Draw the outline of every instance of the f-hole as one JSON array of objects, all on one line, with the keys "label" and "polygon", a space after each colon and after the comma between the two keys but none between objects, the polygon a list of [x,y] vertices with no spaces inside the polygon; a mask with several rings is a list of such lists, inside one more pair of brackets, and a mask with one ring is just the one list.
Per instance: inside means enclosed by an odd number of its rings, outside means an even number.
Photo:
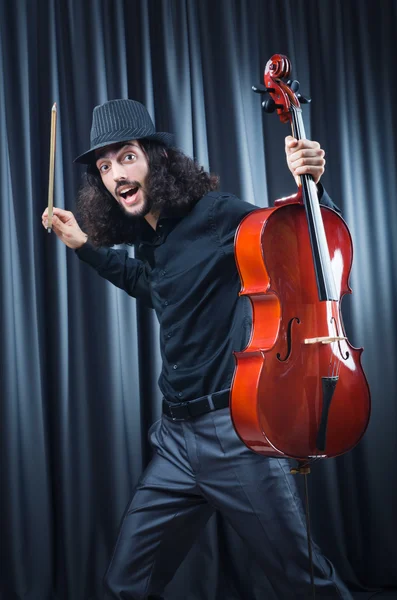
[{"label": "f-hole", "polygon": [[290,320],[288,324],[287,335],[287,353],[285,357],[281,359],[281,354],[277,352],[277,359],[281,362],[282,362],[286,361],[289,357],[291,353],[292,345],[292,337],[291,335],[292,325],[295,320],[299,325],[301,320],[297,317],[295,317]]}]

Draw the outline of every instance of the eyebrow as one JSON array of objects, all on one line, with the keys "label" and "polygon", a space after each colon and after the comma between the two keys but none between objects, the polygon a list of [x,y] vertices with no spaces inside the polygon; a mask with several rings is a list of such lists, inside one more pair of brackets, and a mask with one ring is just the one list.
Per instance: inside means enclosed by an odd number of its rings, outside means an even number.
[{"label": "eyebrow", "polygon": [[131,146],[138,148],[140,148],[140,147],[137,143],[133,142],[125,144],[124,144],[117,148],[117,147],[113,150],[109,150],[105,152],[99,153],[96,157],[96,162],[101,159],[107,158],[108,156],[114,152],[118,153],[127,148]]}]

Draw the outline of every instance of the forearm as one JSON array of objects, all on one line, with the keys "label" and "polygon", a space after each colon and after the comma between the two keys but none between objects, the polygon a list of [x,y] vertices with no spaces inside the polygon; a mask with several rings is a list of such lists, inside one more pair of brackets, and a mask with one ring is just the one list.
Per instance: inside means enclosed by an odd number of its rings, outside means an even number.
[{"label": "forearm", "polygon": [[143,262],[130,257],[127,251],[102,247],[96,248],[87,242],[75,251],[80,260],[81,260],[96,270],[98,274],[133,297],[141,299],[149,306],[152,307],[150,284],[148,276],[147,268]]}]

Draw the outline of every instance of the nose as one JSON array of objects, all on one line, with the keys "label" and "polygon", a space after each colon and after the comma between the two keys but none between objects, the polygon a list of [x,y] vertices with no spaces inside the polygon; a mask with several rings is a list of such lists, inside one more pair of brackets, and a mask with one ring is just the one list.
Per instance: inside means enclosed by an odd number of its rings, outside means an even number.
[{"label": "nose", "polygon": [[125,171],[124,169],[124,165],[121,164],[116,161],[115,161],[112,166],[112,170],[113,178],[115,182],[120,181],[126,179]]}]

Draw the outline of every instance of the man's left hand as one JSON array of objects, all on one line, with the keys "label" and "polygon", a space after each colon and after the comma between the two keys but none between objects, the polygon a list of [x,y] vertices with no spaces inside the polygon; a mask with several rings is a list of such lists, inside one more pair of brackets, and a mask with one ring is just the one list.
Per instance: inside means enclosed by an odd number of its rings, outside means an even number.
[{"label": "man's left hand", "polygon": [[298,186],[300,184],[299,175],[310,174],[313,178],[315,183],[318,183],[325,169],[325,152],[321,148],[319,143],[305,139],[298,140],[291,136],[287,136],[285,140],[285,149],[288,166]]}]

